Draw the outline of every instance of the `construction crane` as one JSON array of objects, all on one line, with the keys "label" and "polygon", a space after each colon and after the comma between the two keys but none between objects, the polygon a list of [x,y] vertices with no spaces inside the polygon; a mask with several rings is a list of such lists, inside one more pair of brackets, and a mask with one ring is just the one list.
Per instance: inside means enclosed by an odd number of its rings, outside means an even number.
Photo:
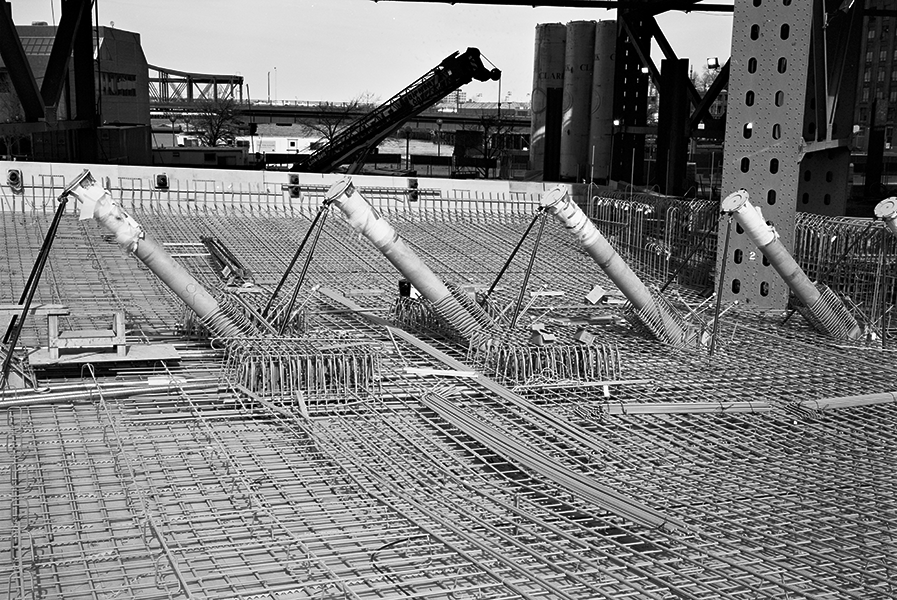
[{"label": "construction crane", "polygon": [[406,121],[432,106],[447,95],[475,79],[479,81],[499,80],[501,73],[498,68],[488,69],[482,63],[480,50],[469,47],[464,53],[454,52],[417,80],[369,113],[355,120],[333,138],[304,159],[292,166],[291,171],[316,172],[331,172],[342,164],[351,163],[347,173],[357,173],[362,167],[369,152]]}]

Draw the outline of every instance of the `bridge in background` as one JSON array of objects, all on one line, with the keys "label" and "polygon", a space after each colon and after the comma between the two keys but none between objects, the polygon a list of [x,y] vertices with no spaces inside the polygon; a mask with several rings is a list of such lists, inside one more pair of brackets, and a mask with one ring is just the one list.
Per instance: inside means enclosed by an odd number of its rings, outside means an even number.
[{"label": "bridge in background", "polygon": [[[239,112],[245,121],[252,123],[288,125],[305,122],[317,118],[332,118],[337,114],[346,119],[352,120],[370,112],[377,105],[316,101],[251,101],[243,93],[244,79],[239,75],[193,73],[149,65],[149,93],[152,117],[167,118],[180,114],[195,114],[203,109],[203,104],[231,98],[239,104]],[[510,102],[501,104],[485,102],[469,102],[447,109],[436,107],[427,109],[408,122],[413,126],[417,123],[443,126],[449,131],[465,126],[480,126],[487,121],[493,126],[500,120],[502,126],[512,128],[529,128],[531,120],[529,108],[525,104]]]},{"label": "bridge in background", "polygon": [[193,104],[198,101],[216,101],[220,99],[232,98],[238,101],[243,102],[243,77],[239,75],[228,75],[193,73],[149,65],[149,92],[150,102],[154,105],[160,104],[181,103]]},{"label": "bridge in background", "polygon": [[[336,109],[348,119],[355,119],[370,111],[374,107],[363,105],[353,106],[349,103],[331,103],[308,101],[287,101],[273,102],[238,100],[240,107],[239,112],[245,121],[254,123],[288,125],[305,122],[317,118],[332,118]],[[519,103],[502,104],[501,111],[494,103],[467,103],[450,111],[441,110],[437,107],[426,110],[409,121],[412,126],[417,123],[443,126],[449,131],[465,126],[481,126],[486,120],[495,125],[499,118],[502,126],[514,128],[529,129],[531,120],[530,111],[519,107]],[[194,114],[200,111],[200,96],[196,96],[191,100],[164,100],[151,97],[151,113],[154,118],[167,118],[172,115],[185,114]]]}]

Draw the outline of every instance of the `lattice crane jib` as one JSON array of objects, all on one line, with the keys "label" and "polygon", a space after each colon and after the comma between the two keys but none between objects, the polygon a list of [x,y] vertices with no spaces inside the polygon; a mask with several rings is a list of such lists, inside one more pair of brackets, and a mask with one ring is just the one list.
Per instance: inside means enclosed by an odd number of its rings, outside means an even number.
[{"label": "lattice crane jib", "polygon": [[293,165],[292,171],[329,172],[346,162],[355,161],[349,172],[356,172],[362,164],[367,152],[406,121],[435,104],[450,93],[475,79],[479,81],[499,80],[501,73],[497,68],[487,69],[482,62],[480,51],[475,48],[469,48],[464,52],[451,54],[433,68],[407,87],[370,112],[361,116],[306,158]]}]

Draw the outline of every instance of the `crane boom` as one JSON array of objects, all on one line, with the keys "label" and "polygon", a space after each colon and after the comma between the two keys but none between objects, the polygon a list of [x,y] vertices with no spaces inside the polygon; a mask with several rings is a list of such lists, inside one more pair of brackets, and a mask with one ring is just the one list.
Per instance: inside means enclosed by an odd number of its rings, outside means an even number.
[{"label": "crane boom", "polygon": [[475,79],[479,81],[498,80],[501,73],[497,68],[487,69],[482,63],[480,51],[475,48],[469,48],[463,53],[454,52],[417,80],[369,113],[356,119],[330,141],[319,148],[307,157],[292,166],[291,171],[318,172],[329,172],[346,163],[352,163],[349,173],[357,172],[363,164],[367,153],[406,121],[432,106],[447,95]]}]

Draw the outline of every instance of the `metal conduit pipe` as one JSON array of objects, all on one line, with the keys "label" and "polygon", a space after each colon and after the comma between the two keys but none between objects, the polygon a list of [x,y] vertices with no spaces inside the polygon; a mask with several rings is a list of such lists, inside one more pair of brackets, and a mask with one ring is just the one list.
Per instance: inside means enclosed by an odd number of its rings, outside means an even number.
[{"label": "metal conduit pipe", "polygon": [[667,312],[667,308],[659,304],[645,285],[581,209],[572,199],[564,186],[557,186],[544,195],[541,201],[541,206],[550,213],[579,240],[584,249],[619,289],[636,310],[654,313],[659,315],[666,332],[671,339],[680,340],[686,338],[686,330]]},{"label": "metal conduit pipe", "polygon": [[244,333],[240,327],[222,313],[219,304],[197,280],[169,255],[167,251],[146,234],[142,226],[127,214],[113,199],[110,193],[102,188],[86,169],[79,184],[72,188],[71,193],[81,201],[80,220],[93,218],[115,236],[116,241],[127,252],[136,256],[168,287],[220,336],[236,336]]},{"label": "metal conduit pipe", "polygon": [[[758,248],[804,306],[812,313],[825,309],[825,305],[832,300],[823,297],[823,293],[817,285],[811,281],[779,239],[779,235],[773,226],[767,223],[759,209],[750,203],[748,191],[741,189],[728,195],[721,203],[721,211],[732,216]],[[845,308],[842,315],[818,314],[814,315],[824,322],[834,318],[848,319],[853,321],[844,323],[847,339],[858,339],[862,334],[861,328]]]},{"label": "metal conduit pipe", "polygon": [[893,235],[897,236],[897,196],[883,200],[877,204],[874,210],[875,217],[882,220]]},{"label": "metal conduit pipe", "polygon": [[451,294],[449,289],[405,242],[387,220],[370,206],[366,200],[355,188],[350,177],[346,177],[333,184],[325,194],[325,202],[332,202],[343,212],[352,228],[366,237],[420,293],[433,305],[440,315],[464,335],[470,335],[481,328],[473,317]]}]

